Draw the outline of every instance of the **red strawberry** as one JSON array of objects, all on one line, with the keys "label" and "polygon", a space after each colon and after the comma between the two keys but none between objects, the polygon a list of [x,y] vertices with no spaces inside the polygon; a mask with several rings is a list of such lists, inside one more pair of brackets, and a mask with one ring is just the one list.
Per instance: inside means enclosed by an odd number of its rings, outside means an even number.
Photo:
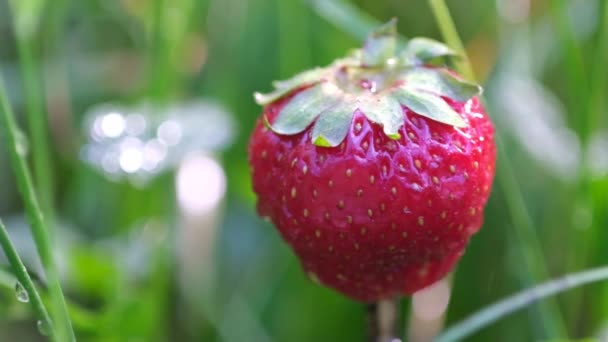
[{"label": "red strawberry", "polygon": [[258,102],[267,105],[251,137],[249,152],[254,191],[258,194],[258,210],[261,215],[269,217],[298,256],[310,278],[357,300],[370,301],[413,293],[445,276],[462,255],[469,239],[481,227],[484,207],[489,195],[495,167],[495,150],[492,125],[478,99],[479,87],[463,81],[449,70],[430,65],[452,52],[440,43],[420,38],[411,40],[400,54],[396,55],[394,22],[370,35],[363,50],[329,66],[300,74],[289,81],[277,82],[275,94],[256,95]]}]

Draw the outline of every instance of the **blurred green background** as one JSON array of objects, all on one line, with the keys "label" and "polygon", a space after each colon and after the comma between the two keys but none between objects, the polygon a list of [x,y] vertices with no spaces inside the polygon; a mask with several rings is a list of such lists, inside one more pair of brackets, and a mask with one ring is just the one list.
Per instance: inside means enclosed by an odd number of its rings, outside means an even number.
[{"label": "blurred green background", "polygon": [[[21,126],[28,137],[36,127],[26,119],[26,112],[38,110],[47,119],[37,121],[47,138],[28,142],[42,205],[49,212],[61,280],[79,341],[360,341],[365,338],[363,306],[308,281],[297,261],[271,225],[256,216],[245,147],[260,109],[251,98],[254,91],[270,91],[271,81],[332,61],[360,43],[373,24],[397,17],[402,36],[441,38],[427,1],[387,0],[0,0],[0,70]],[[427,341],[444,327],[524,287],[571,272],[608,263],[608,0],[491,0],[447,1],[485,95],[500,138],[498,175],[485,213],[485,227],[473,239],[454,276],[451,290],[403,300],[400,322],[407,341]],[[577,289],[534,306],[479,331],[469,341],[564,341],[591,338],[608,340],[608,283]],[[0,142],[0,212],[19,251],[46,299],[46,288],[4,145]],[[15,279],[7,265],[0,269],[0,341],[41,341],[30,306],[15,299]],[[444,309],[446,292],[451,293],[449,308]]]}]

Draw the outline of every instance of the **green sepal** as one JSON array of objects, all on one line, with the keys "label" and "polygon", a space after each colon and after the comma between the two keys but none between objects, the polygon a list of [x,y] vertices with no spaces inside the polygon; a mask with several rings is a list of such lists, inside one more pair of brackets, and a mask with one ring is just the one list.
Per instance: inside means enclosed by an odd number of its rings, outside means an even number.
[{"label": "green sepal", "polygon": [[405,65],[417,65],[428,64],[432,61],[442,57],[453,57],[458,56],[456,52],[452,50],[446,45],[440,42],[428,38],[418,37],[410,40],[400,54],[400,58]]},{"label": "green sepal", "polygon": [[467,126],[466,122],[461,118],[459,114],[452,109],[443,99],[435,95],[404,86],[393,90],[391,95],[386,97],[392,97],[417,114],[428,118],[435,121],[461,128]]},{"label": "green sepal", "polygon": [[429,92],[442,96],[448,97],[460,102],[464,102],[477,95],[482,92],[482,88],[478,85],[468,82],[456,77],[444,69],[436,69],[419,67],[409,69],[402,74],[403,79],[406,87]]},{"label": "green sepal", "polygon": [[338,146],[345,138],[351,125],[353,114],[356,109],[354,105],[346,101],[340,101],[338,104],[322,113],[317,120],[312,131],[312,143],[318,146],[329,147]]},{"label": "green sepal", "polygon": [[361,65],[365,67],[371,67],[384,65],[391,58],[395,57],[397,45],[397,31],[396,26],[397,20],[394,18],[387,23],[380,27],[369,35],[364,44],[361,55]]},{"label": "green sepal", "polygon": [[271,123],[265,118],[266,123],[275,133],[289,135],[299,133],[303,131],[323,112],[338,103],[343,95],[342,91],[338,87],[331,83],[327,82],[322,82],[303,91],[298,94],[286,105],[280,111],[273,123]]},{"label": "green sepal", "polygon": [[300,87],[313,84],[322,80],[328,71],[327,68],[318,68],[302,72],[287,80],[279,81],[274,81],[273,85],[276,89],[270,93],[264,94],[258,92],[254,93],[254,97],[257,104],[262,105],[267,105],[277,100],[292,91]]},{"label": "green sepal", "polygon": [[403,110],[399,102],[394,97],[381,95],[382,96],[362,97],[359,101],[358,106],[359,110],[363,112],[368,119],[382,125],[384,133],[389,137],[393,139],[399,139],[400,135],[398,132],[399,128],[404,124]]}]

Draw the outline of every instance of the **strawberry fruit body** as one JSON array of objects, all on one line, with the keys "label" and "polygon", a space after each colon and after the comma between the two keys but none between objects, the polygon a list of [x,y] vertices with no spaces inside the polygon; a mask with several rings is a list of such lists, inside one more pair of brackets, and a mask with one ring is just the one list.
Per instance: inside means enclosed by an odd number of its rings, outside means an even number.
[{"label": "strawberry fruit body", "polygon": [[478,98],[480,88],[461,79],[449,69],[436,65],[452,52],[439,43],[423,38],[412,39],[399,55],[396,50],[394,22],[371,34],[363,49],[326,67],[299,74],[289,81],[276,82],[276,92],[266,95],[256,94],[256,99],[266,107],[250,139],[249,158],[259,214],[270,219],[296,253],[310,278],[354,299],[367,302],[413,293],[445,276],[463,254],[469,239],[482,225],[484,207],[489,196],[495,168],[494,129]]}]

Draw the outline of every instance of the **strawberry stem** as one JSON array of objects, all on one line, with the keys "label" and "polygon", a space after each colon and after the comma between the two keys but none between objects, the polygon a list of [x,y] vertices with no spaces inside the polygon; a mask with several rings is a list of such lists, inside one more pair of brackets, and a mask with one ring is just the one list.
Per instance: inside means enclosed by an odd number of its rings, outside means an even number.
[{"label": "strawberry stem", "polygon": [[397,329],[397,321],[400,302],[398,298],[387,300],[383,300],[366,305],[368,342],[390,342],[397,338],[398,334]]}]

